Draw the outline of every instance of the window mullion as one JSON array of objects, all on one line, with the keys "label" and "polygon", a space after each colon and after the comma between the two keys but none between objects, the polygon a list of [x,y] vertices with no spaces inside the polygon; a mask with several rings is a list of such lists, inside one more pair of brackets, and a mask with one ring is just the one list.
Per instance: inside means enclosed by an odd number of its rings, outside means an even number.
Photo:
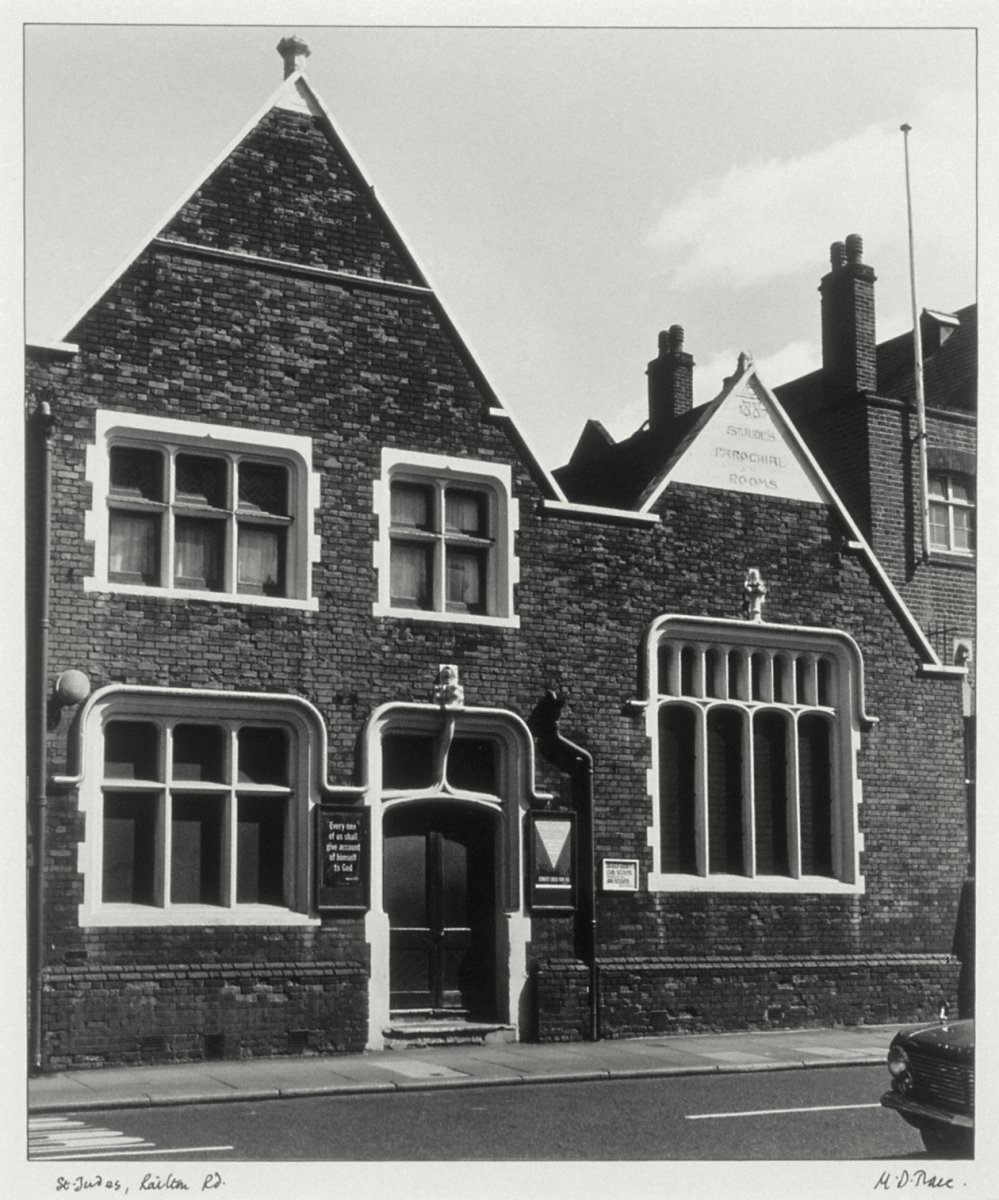
[{"label": "window mullion", "polygon": [[161,586],[171,589],[174,585],[175,540],[175,450],[171,446],[166,453],[166,504],[161,531]]},{"label": "window mullion", "polygon": [[434,530],[435,534],[432,569],[432,580],[434,601],[433,606],[434,610],[440,612],[446,611],[446,574],[447,570],[445,490],[444,485],[437,481],[434,491]]},{"label": "window mullion", "polygon": [[221,876],[224,884],[221,902],[224,907],[234,907],[237,899],[237,884],[236,873],[238,857],[237,853],[238,823],[238,799],[236,795],[237,777],[237,729],[233,726],[228,727],[226,772],[229,785],[226,792],[223,834]]},{"label": "window mullion", "polygon": [[707,744],[707,706],[697,705],[695,764],[695,836],[697,859],[697,874],[705,878],[709,873],[709,837],[708,804],[709,792],[708,781]]},{"label": "window mullion", "polygon": [[742,730],[743,744],[743,856],[744,869],[750,877],[756,877],[755,820],[755,765],[754,724],[757,710],[749,710],[743,714]]},{"label": "window mullion", "polygon": [[800,798],[799,746],[798,729],[798,714],[790,714],[790,731],[787,764],[788,777],[787,784],[788,808],[789,869],[792,878],[799,879],[801,875]]}]

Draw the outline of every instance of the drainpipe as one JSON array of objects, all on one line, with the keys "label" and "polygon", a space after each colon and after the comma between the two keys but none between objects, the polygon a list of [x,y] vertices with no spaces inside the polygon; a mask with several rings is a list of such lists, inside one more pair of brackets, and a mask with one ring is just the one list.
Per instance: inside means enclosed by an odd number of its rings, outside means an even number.
[{"label": "drainpipe", "polygon": [[42,1070],[42,1004],[44,945],[45,864],[47,849],[47,698],[49,623],[49,577],[52,437],[54,422],[48,402],[42,401],[35,413],[42,439],[39,516],[37,532],[37,598],[38,610],[36,676],[37,696],[35,759],[32,775],[35,804],[33,862],[33,919],[30,934],[32,981],[30,1020],[30,1069],[34,1075]]},{"label": "drainpipe", "polygon": [[593,774],[593,759],[590,753],[561,735],[557,726],[566,698],[549,689],[528,718],[527,724],[536,740],[539,751],[547,761],[570,776],[572,785],[573,805],[580,818],[580,847],[579,860],[586,865],[580,873],[580,903],[578,916],[581,954],[589,970],[589,1036],[591,1041],[599,1041],[599,975],[597,959],[597,932]]}]

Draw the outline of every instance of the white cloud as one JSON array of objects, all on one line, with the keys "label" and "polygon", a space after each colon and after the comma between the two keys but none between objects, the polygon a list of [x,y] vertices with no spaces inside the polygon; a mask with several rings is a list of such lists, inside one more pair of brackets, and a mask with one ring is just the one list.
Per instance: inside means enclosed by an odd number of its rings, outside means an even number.
[{"label": "white cloud", "polygon": [[[649,236],[650,244],[663,254],[674,287],[755,286],[805,269],[814,270],[816,248],[855,232],[861,233],[868,247],[876,245],[879,263],[889,248],[907,240],[903,136],[898,126],[880,123],[797,158],[758,160],[735,165],[722,175],[699,181],[686,195],[663,212]],[[975,221],[974,109],[972,100],[959,93],[924,93],[922,111],[911,117],[910,156],[917,246],[940,248],[943,238],[950,257],[973,262]]]}]

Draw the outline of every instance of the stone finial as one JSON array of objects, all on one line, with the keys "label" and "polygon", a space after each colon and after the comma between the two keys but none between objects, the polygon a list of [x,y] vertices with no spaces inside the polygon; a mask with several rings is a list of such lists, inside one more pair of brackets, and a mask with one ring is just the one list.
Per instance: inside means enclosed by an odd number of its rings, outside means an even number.
[{"label": "stone finial", "polygon": [[765,601],[768,589],[757,568],[748,568],[743,587],[743,615],[745,619],[757,622],[762,622],[762,606]]},{"label": "stone finial", "polygon": [[443,707],[461,707],[464,703],[464,691],[459,681],[459,673],[458,666],[454,664],[441,664],[438,669],[437,679],[433,691],[434,702]]},{"label": "stone finial", "polygon": [[283,38],[278,44],[277,49],[284,61],[284,78],[288,77],[304,68],[305,60],[309,57],[311,52],[309,46],[302,40],[296,36]]}]

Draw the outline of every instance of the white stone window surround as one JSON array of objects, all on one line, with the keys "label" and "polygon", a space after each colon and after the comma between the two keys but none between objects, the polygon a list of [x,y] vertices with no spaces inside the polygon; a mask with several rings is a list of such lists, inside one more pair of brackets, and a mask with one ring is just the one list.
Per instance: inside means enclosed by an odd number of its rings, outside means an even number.
[{"label": "white stone window surround", "polygon": [[[85,822],[85,839],[78,847],[78,868],[84,880],[84,899],[78,910],[80,928],[184,926],[315,926],[321,923],[312,903],[312,812],[320,796],[326,744],[320,714],[307,702],[293,696],[143,687],[135,685],[109,685],[90,696],[80,715],[80,769],[79,776],[54,780],[58,785],[78,785],[80,810]],[[102,900],[103,857],[104,729],[113,720],[142,721],[156,725],[201,724],[227,727],[232,737],[243,725],[285,728],[289,735],[290,785],[287,790],[285,822],[285,871],[288,906],[257,903],[202,904],[188,903],[161,906],[156,904],[106,903]],[[159,838],[168,837],[161,812]]]},{"label": "white stone window surround", "polygon": [[[84,537],[94,545],[94,574],[82,580],[85,591],[203,600],[287,609],[318,610],[318,598],[312,595],[312,565],[320,559],[320,537],[313,532],[320,499],[320,476],[312,470],[312,439],[272,430],[253,429],[98,409],[96,415],[95,441],[86,449],[86,477],[92,488],[92,506],[85,512]],[[254,461],[268,461],[290,468],[290,522],[285,569],[288,597],[267,596],[246,592],[207,590],[122,582],[109,579],[109,531],[110,449],[116,445],[218,454],[225,456],[252,455]]]},{"label": "white stone window surround", "polygon": [[[647,777],[653,820],[647,830],[647,843],[653,852],[653,867],[648,876],[649,892],[677,892],[862,894],[866,888],[858,860],[863,848],[863,835],[858,826],[858,807],[862,801],[862,785],[855,769],[861,731],[877,722],[864,711],[863,658],[854,639],[841,631],[726,619],[666,615],[653,622],[646,639],[646,675],[649,697],[642,702],[653,759]],[[703,729],[708,710],[717,704],[736,708],[751,716],[754,710],[784,710],[794,722],[800,714],[826,711],[834,724],[832,774],[834,821],[832,843],[834,877],[801,874],[781,875],[748,875],[710,874],[706,869],[704,782],[699,782],[697,839],[699,874],[666,873],[662,869],[660,791],[659,713],[666,704],[685,704],[694,709]],[[802,658],[816,666],[820,657],[832,661],[830,704],[818,705],[816,673],[809,678],[807,702],[801,705],[774,702],[772,676],[759,700],[746,699],[749,675],[738,673],[737,695],[720,698],[706,696],[705,664],[708,649],[733,655],[745,665],[755,652],[772,662],[778,656]],[[670,687],[682,692],[675,679],[659,679],[659,649],[665,642],[693,649],[693,696],[674,695]],[[744,790],[744,827],[751,838],[754,827],[751,739],[745,738],[743,752]],[[791,853],[792,872],[801,862]],[[703,736],[698,738],[698,748],[704,747]],[[756,855],[750,852],[748,859],[753,865]]]},{"label": "white stone window surround", "polygon": [[[514,550],[515,535],[518,528],[518,502],[512,497],[512,473],[509,464],[385,447],[381,456],[381,476],[373,484],[373,508],[378,520],[378,537],[373,547],[373,562],[377,575],[377,598],[373,605],[373,616],[419,621],[518,628],[520,621],[514,610],[514,586],[519,580],[519,563]],[[490,553],[489,611],[484,614],[397,606],[391,600],[391,484],[397,481],[461,486],[465,484],[488,495],[495,543]]]}]

